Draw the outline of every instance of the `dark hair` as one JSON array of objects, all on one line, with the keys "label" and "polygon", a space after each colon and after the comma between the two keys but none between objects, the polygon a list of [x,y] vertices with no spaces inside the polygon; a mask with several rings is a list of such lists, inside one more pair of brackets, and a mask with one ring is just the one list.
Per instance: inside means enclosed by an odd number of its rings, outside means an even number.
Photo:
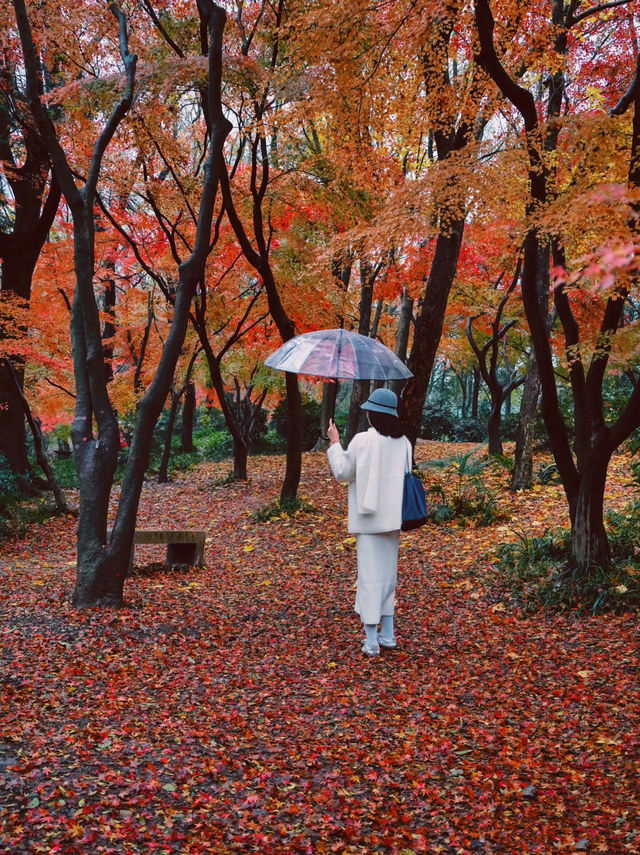
[{"label": "dark hair", "polygon": [[396,438],[402,437],[404,433],[401,421],[398,417],[388,413],[383,413],[370,410],[367,412],[371,426],[375,428],[381,435]]}]

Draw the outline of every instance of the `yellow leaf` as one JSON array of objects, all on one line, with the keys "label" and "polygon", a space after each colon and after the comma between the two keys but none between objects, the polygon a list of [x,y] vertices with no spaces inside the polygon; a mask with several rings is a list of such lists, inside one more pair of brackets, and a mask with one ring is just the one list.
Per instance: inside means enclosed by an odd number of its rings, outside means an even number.
[{"label": "yellow leaf", "polygon": [[255,547],[254,546],[253,544],[247,544],[243,547],[243,551],[246,553],[253,551]]},{"label": "yellow leaf", "polygon": [[40,580],[34,580],[32,584],[35,586],[42,586],[45,584],[44,581]]},{"label": "yellow leaf", "polygon": [[615,587],[615,591],[619,593],[619,594],[623,594],[627,592],[628,588],[623,584],[621,584]]},{"label": "yellow leaf", "polygon": [[578,676],[582,677],[583,679],[587,679],[591,676],[591,671],[587,670],[582,670],[576,672]]},{"label": "yellow leaf", "polygon": [[495,613],[496,612],[504,612],[506,608],[504,603],[501,602],[496,604],[490,609]]},{"label": "yellow leaf", "polygon": [[344,545],[345,544],[349,544],[356,543],[356,537],[349,537],[343,540]]}]

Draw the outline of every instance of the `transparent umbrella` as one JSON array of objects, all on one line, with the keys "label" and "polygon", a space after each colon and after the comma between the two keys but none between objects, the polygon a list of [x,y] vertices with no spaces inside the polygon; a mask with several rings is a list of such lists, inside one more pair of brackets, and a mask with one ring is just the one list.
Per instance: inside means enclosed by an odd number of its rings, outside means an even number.
[{"label": "transparent umbrella", "polygon": [[402,361],[388,348],[379,341],[360,334],[342,329],[330,329],[311,332],[296,337],[288,341],[266,359],[265,364],[272,368],[292,373],[347,380],[362,379],[384,380],[407,379],[413,376]]}]

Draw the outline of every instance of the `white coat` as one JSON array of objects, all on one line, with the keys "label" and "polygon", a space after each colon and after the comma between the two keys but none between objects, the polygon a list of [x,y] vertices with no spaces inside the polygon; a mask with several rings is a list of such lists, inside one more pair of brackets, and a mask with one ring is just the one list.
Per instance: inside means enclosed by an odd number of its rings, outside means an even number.
[{"label": "white coat", "polygon": [[411,446],[407,437],[393,438],[381,435],[372,426],[368,431],[356,434],[345,451],[338,442],[328,448],[328,458],[334,476],[338,482],[347,482],[349,486],[348,517],[348,529],[350,533],[365,534],[400,531],[402,519],[402,502],[404,475],[411,459]]}]

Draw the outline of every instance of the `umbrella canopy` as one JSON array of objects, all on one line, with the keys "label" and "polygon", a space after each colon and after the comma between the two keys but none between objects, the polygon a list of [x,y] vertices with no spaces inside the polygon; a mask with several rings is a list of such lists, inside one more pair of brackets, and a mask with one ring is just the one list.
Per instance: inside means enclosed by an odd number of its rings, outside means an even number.
[{"label": "umbrella canopy", "polygon": [[292,373],[347,380],[362,379],[387,380],[396,379],[407,379],[413,376],[401,360],[388,348],[377,340],[342,329],[330,329],[311,332],[296,337],[288,341],[265,360],[265,364],[272,368]]}]

